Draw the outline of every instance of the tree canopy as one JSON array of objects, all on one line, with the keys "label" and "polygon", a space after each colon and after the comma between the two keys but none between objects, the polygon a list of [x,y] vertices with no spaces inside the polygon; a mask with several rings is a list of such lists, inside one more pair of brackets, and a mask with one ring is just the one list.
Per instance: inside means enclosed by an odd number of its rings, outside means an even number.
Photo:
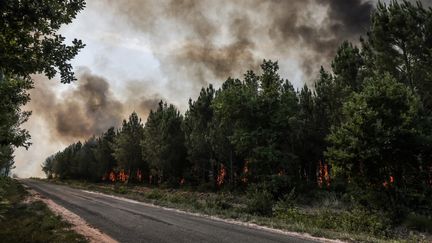
[{"label": "tree canopy", "polygon": [[73,0],[61,1],[5,0],[0,3],[0,12],[3,16],[0,20],[0,67],[3,74],[15,75],[21,77],[27,77],[31,74],[42,72],[48,77],[53,78],[59,71],[62,83],[69,83],[75,80],[71,65],[69,61],[76,56],[79,51],[84,45],[81,40],[74,39],[71,46],[64,44],[65,38],[57,32],[63,24],[70,24],[76,16],[85,6],[85,0]]}]

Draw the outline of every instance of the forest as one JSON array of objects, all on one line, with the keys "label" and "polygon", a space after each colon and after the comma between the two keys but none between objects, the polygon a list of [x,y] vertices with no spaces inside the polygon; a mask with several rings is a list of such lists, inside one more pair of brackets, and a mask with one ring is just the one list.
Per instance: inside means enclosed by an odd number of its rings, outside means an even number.
[{"label": "forest", "polygon": [[156,109],[151,111],[145,122],[134,112],[117,128],[112,128],[83,142],[77,142],[47,158],[42,167],[48,178],[88,180],[94,182],[141,184],[174,188],[183,187],[207,191],[228,190],[239,194],[256,187],[259,193],[267,193],[275,202],[294,192],[299,195],[324,190],[346,196],[352,202],[368,209],[386,211],[397,221],[409,213],[432,216],[432,8],[426,9],[420,4],[393,2],[387,5],[380,3],[372,14],[371,23],[366,36],[361,38],[359,43],[342,42],[328,69],[322,68],[313,84],[296,90],[290,82],[279,75],[278,61],[263,60],[260,70],[247,70],[241,79],[229,78],[216,90],[212,85],[202,88],[197,100],[189,100],[189,109],[183,114],[173,105],[161,101]]}]

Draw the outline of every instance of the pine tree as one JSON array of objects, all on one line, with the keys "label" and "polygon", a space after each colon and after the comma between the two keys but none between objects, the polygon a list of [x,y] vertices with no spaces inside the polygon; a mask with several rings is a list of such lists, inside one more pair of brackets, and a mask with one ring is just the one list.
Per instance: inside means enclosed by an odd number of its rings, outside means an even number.
[{"label": "pine tree", "polygon": [[128,121],[124,120],[121,128],[114,140],[113,147],[113,155],[115,159],[120,170],[124,170],[124,172],[128,174],[133,178],[136,174],[137,170],[139,169],[145,174],[143,175],[148,175],[148,166],[147,162],[143,159],[142,152],[140,144],[143,138],[143,134],[144,130],[143,125],[141,120],[135,111],[130,115]]},{"label": "pine tree", "polygon": [[214,98],[215,91],[212,85],[209,85],[209,87],[201,90],[200,94],[196,101],[189,100],[189,108],[186,112],[183,124],[183,129],[186,138],[185,143],[188,155],[188,159],[192,164],[192,172],[190,176],[196,183],[204,183],[209,182],[209,176],[211,172],[211,162],[214,157],[214,152],[211,146],[210,139],[210,128],[213,117],[213,110],[211,106]]},{"label": "pine tree", "polygon": [[144,129],[144,138],[141,144],[143,153],[143,158],[149,162],[150,172],[153,177],[158,179],[158,182],[167,182],[172,185],[178,185],[184,177],[184,173],[187,166],[186,161],[185,135],[182,129],[183,118],[177,109],[172,105],[168,105],[161,101],[157,110],[153,112],[151,111]]}]

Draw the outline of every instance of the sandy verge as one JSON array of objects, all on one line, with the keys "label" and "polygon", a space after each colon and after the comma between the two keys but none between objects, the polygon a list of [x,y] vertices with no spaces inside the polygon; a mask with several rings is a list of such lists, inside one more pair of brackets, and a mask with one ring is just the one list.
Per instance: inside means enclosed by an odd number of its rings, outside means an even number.
[{"label": "sandy verge", "polygon": [[44,202],[53,213],[62,217],[66,221],[72,225],[72,229],[79,234],[83,235],[89,242],[94,243],[101,243],[99,242],[108,243],[115,243],[119,242],[110,237],[99,230],[90,225],[83,219],[79,216],[54,202],[52,200],[45,197],[33,190],[25,186],[30,195],[25,199],[24,203],[30,203],[36,201],[40,201]]}]

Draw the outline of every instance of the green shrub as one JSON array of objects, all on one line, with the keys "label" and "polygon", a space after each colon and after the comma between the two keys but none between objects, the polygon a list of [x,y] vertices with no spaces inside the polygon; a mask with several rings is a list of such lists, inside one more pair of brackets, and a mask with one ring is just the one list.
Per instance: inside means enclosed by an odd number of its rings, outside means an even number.
[{"label": "green shrub", "polygon": [[282,200],[277,201],[273,209],[275,216],[282,215],[283,215],[285,211],[290,209],[294,207],[295,201],[295,188],[293,188],[290,193],[285,194],[281,199]]},{"label": "green shrub", "polygon": [[218,195],[215,197],[209,198],[206,200],[206,204],[208,208],[210,208],[224,210],[232,208],[232,205],[228,202],[228,198],[227,198],[222,195]]},{"label": "green shrub", "polygon": [[116,184],[114,188],[114,191],[117,193],[122,194],[126,194],[128,190],[127,190],[126,186],[122,185],[120,185]]},{"label": "green shrub", "polygon": [[390,218],[383,214],[377,213],[379,212],[370,211],[360,208],[356,208],[345,212],[341,214],[340,227],[345,230],[351,232],[361,232],[370,233],[376,235],[383,235],[387,234],[390,228],[391,224]]},{"label": "green shrub", "polygon": [[273,176],[269,176],[268,181],[263,185],[261,185],[264,189],[272,194],[274,198],[279,198],[284,195],[288,193],[292,190],[292,182],[291,184],[292,179],[288,176],[284,175],[283,176],[277,175],[271,175]]},{"label": "green shrub", "polygon": [[327,194],[326,197],[322,198],[322,199],[320,202],[321,205],[320,206],[324,208],[328,208],[339,209],[343,207],[343,205],[342,201],[338,196],[336,193],[331,192]]},{"label": "green shrub", "polygon": [[257,188],[255,188],[248,191],[247,196],[246,211],[251,214],[254,214],[264,216],[270,216],[272,213],[273,205],[274,203],[272,194],[264,190],[260,190]]},{"label": "green shrub", "polygon": [[278,202],[275,207],[275,216],[278,218],[290,223],[299,223],[324,229],[328,229],[345,232],[360,233],[366,233],[381,236],[388,234],[391,226],[391,222],[389,218],[381,214],[363,209],[357,208],[348,211],[337,211],[326,208],[315,211],[307,211],[299,209],[295,207],[286,207],[282,202]]},{"label": "green shrub", "polygon": [[167,195],[168,200],[172,203],[179,204],[183,203],[188,202],[188,198],[187,198],[183,195],[174,193],[172,194]]},{"label": "green shrub", "polygon": [[155,200],[159,200],[163,198],[164,197],[163,193],[159,192],[161,191],[157,189],[152,189],[150,193],[146,194],[146,197],[149,199]]},{"label": "green shrub", "polygon": [[275,212],[274,210],[275,217],[276,217],[283,220],[287,222],[294,223],[304,223],[308,221],[309,221],[308,216],[308,215],[301,213],[299,209],[295,207],[291,207],[287,208],[279,207],[277,205]]}]

